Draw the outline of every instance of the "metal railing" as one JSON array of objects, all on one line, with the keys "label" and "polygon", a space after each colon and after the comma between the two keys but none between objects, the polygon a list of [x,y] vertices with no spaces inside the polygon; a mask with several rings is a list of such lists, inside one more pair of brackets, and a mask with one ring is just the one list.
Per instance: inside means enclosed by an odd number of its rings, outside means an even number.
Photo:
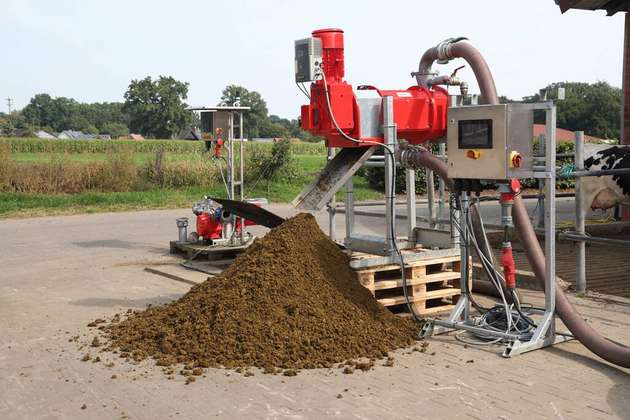
[{"label": "metal railing", "polygon": [[602,245],[630,247],[630,241],[626,240],[614,239],[587,235],[585,227],[586,223],[586,208],[583,195],[584,191],[580,181],[584,177],[599,176],[622,175],[630,174],[630,168],[626,169],[616,169],[587,171],[584,167],[584,132],[580,131],[575,133],[575,151],[574,158],[575,170],[571,175],[576,178],[575,189],[575,232],[564,232],[559,235],[560,239],[577,242],[576,271],[576,289],[578,293],[582,293],[586,291],[586,243]]}]

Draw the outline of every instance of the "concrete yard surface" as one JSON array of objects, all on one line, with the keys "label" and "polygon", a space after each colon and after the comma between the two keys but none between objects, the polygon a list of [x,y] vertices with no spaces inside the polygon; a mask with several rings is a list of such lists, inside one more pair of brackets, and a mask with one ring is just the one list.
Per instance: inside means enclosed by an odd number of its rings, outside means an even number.
[{"label": "concrete yard surface", "polygon": [[[121,312],[172,301],[188,291],[191,285],[145,271],[146,266],[174,265],[181,259],[168,255],[168,242],[176,237],[175,217],[192,216],[189,209],[0,220],[1,253],[0,264],[0,419],[196,419],[219,418],[304,419],[334,418],[347,419],[493,419],[547,418],[552,419],[587,419],[630,418],[630,370],[618,368],[598,358],[575,341],[508,359],[500,357],[502,346],[470,346],[456,340],[453,334],[432,337],[425,352],[406,349],[395,352],[394,367],[385,367],[380,360],[372,371],[344,375],[340,369],[302,371],[295,377],[264,374],[256,369],[250,378],[228,370],[210,369],[189,386],[180,374],[170,381],[152,361],[130,364],[115,355],[96,351],[88,345],[93,336],[86,324],[97,318],[107,318]],[[630,300],[603,296],[579,298],[571,295],[570,299],[593,327],[615,341],[630,345]],[[381,219],[357,218],[358,229],[374,233],[383,228]],[[523,300],[538,306],[543,303],[541,293],[523,290]],[[295,211],[283,204],[269,209],[284,216]],[[328,225],[326,212],[316,214],[322,228]],[[343,235],[343,217],[338,218],[339,237]],[[90,351],[91,361],[80,360]]]}]

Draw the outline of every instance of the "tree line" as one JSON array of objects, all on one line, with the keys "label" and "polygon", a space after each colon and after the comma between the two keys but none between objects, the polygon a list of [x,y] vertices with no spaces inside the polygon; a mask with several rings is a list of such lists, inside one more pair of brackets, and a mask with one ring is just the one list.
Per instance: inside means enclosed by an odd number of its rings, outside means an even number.
[{"label": "tree line", "polygon": [[[67,97],[54,97],[45,93],[35,95],[24,108],[9,115],[0,113],[0,132],[10,133],[17,129],[33,132],[40,129],[51,132],[58,132],[71,129],[91,134],[108,134],[115,138],[130,132],[137,133],[149,138],[172,138],[185,129],[197,124],[196,116],[187,107],[188,83],[179,81],[169,76],[161,76],[156,79],[149,77],[132,81],[124,95],[125,102],[81,103]],[[590,83],[577,83],[557,82],[545,87],[549,99],[553,99],[558,87],[565,87],[566,96],[564,100],[556,102],[558,127],[574,131],[580,130],[595,137],[618,139],[620,134],[621,90],[604,82]],[[246,138],[264,137],[269,138],[290,137],[310,141],[320,140],[299,128],[298,119],[288,119],[269,114],[266,102],[259,93],[236,85],[229,85],[222,92],[219,105],[235,105],[248,106],[252,109],[244,115],[244,127]],[[522,99],[526,102],[536,102],[542,100],[539,93]],[[513,102],[508,98],[502,97],[502,102]],[[537,116],[537,123],[545,123]]]}]

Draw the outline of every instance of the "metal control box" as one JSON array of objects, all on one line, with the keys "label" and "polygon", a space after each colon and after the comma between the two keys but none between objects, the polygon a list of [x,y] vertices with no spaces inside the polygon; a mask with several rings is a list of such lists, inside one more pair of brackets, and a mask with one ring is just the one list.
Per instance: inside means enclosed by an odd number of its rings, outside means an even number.
[{"label": "metal control box", "polygon": [[453,179],[504,180],[514,178],[525,178],[533,176],[533,107],[529,104],[503,104],[499,105],[481,105],[454,107],[448,109],[447,143],[448,165],[448,176]]},{"label": "metal control box", "polygon": [[322,62],[322,43],[320,39],[312,37],[295,41],[295,78],[298,83],[314,81],[315,80]]}]

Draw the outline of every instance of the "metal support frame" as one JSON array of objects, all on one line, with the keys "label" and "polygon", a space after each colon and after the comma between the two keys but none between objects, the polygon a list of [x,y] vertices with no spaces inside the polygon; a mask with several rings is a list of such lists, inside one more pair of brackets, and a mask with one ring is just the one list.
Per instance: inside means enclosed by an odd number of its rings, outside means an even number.
[{"label": "metal support frame", "polygon": [[[444,223],[440,222],[444,218],[445,200],[446,194],[445,187],[445,183],[443,179],[439,176],[438,183],[438,191],[439,195],[438,202],[437,225],[438,229],[444,229]],[[440,157],[446,161],[446,143],[440,142],[438,145],[438,153]]]},{"label": "metal support frame", "polygon": [[[395,205],[389,206],[395,199],[395,177],[396,162],[393,153],[386,153],[385,154],[385,215],[385,226],[386,230],[385,237],[385,253],[390,256],[394,254],[395,250],[396,229],[390,229],[390,226],[395,226],[396,221],[395,216]],[[383,125],[384,141],[386,145],[393,149],[397,146],[397,131],[394,119],[393,97],[388,95],[383,98]]]},{"label": "metal support frame", "polygon": [[352,249],[352,237],[354,233],[354,218],[355,214],[354,209],[353,181],[351,177],[346,183],[346,187],[345,218],[345,230],[346,235],[344,243],[347,248]]},{"label": "metal support frame", "polygon": [[[537,219],[536,227],[539,229],[544,229],[544,211],[543,211],[545,204],[544,185],[544,181],[539,179],[538,182],[538,193],[537,214]],[[540,157],[546,155],[545,150],[545,135],[542,133],[539,137],[539,141],[538,148],[537,152]]]},{"label": "metal support frame", "polygon": [[[336,241],[336,226],[335,222],[336,206],[336,199],[334,194],[327,205],[327,209],[329,217],[329,237],[332,241]],[[330,147],[327,150],[327,161],[330,162],[334,157],[334,148]]]},{"label": "metal support frame", "polygon": [[[346,190],[346,201],[344,209],[335,209],[335,213],[344,213],[346,229],[344,244],[350,250],[375,254],[375,256],[361,260],[361,267],[388,264],[399,264],[399,259],[395,252],[395,246],[397,239],[389,229],[390,223],[394,223],[399,218],[405,218],[407,236],[406,241],[398,244],[400,248],[414,248],[417,244],[417,221],[427,222],[435,229],[436,223],[448,224],[448,221],[438,217],[435,212],[435,204],[430,205],[430,217],[426,218],[417,216],[417,205],[415,193],[416,175],[414,169],[405,169],[407,193],[405,202],[406,208],[406,215],[397,215],[395,209],[391,209],[388,204],[395,199],[395,189],[391,187],[397,163],[394,156],[386,151],[383,156],[372,156],[371,153],[361,160],[355,160],[359,165],[385,168],[385,221],[386,231],[384,237],[359,234],[355,232],[355,216],[360,215],[376,217],[384,217],[373,213],[367,213],[355,210],[352,178],[348,178],[345,182]],[[393,97],[383,97],[383,131],[385,144],[392,148],[396,148],[398,143],[396,126],[393,114]],[[448,240],[441,240],[442,245],[435,244],[432,250],[424,250],[421,256],[411,253],[404,253],[404,260],[409,262],[418,259],[424,259],[455,256],[459,254],[458,243],[454,245]],[[440,180],[440,215],[444,210],[444,202],[445,186],[443,180]],[[443,157],[445,154],[445,144],[441,148]],[[429,202],[435,203],[435,194]]]},{"label": "metal support frame", "polygon": [[435,227],[437,217],[435,213],[435,196],[434,177],[434,173],[431,169],[426,169],[426,185],[428,205],[428,217],[430,221],[430,227]]},{"label": "metal support frame", "polygon": [[415,246],[416,243],[415,230],[417,223],[415,215],[417,210],[415,197],[416,177],[415,169],[405,169],[406,179],[406,214],[407,228],[408,246],[410,247]]},{"label": "metal support frame", "polygon": [[[244,187],[244,149],[245,145],[243,137],[243,114],[242,110],[239,114],[239,161],[239,184],[240,200],[244,201],[245,196]],[[240,233],[240,240],[242,244],[244,240],[244,233],[245,219],[241,217],[240,220],[240,224],[241,228]]]},{"label": "metal support frame", "polygon": [[544,170],[536,173],[535,177],[543,181],[545,194],[544,213],[546,271],[545,288],[545,306],[544,311],[532,311],[542,316],[531,337],[527,340],[523,340],[518,335],[504,332],[499,332],[478,327],[475,320],[469,313],[471,305],[467,289],[468,269],[470,262],[468,258],[469,249],[468,232],[466,222],[468,207],[468,195],[464,191],[460,198],[461,207],[460,224],[462,235],[461,241],[462,267],[461,296],[455,307],[450,314],[447,320],[433,319],[427,320],[420,334],[420,338],[427,338],[434,334],[444,333],[453,330],[463,330],[480,333],[507,340],[507,344],[502,355],[507,358],[569,340],[573,337],[563,334],[555,334],[555,297],[556,293],[555,274],[555,234],[556,208],[555,204],[556,122],[556,109],[552,102],[533,105],[532,110],[541,109],[546,111],[547,140],[545,144],[545,165]]},{"label": "metal support frame", "polygon": [[586,242],[601,245],[629,247],[630,241],[600,237],[596,237],[587,235],[585,227],[586,221],[586,207],[584,202],[582,181],[582,177],[621,175],[625,175],[630,174],[630,168],[617,169],[599,170],[588,171],[584,167],[584,134],[581,130],[575,133],[575,147],[574,162],[575,170],[572,174],[575,178],[575,232],[564,232],[559,235],[560,239],[577,242],[576,263],[576,291],[579,293],[584,293],[587,287],[586,276]]},{"label": "metal support frame", "polygon": [[[217,106],[215,107],[194,107],[188,108],[188,110],[202,113],[212,113],[214,122],[214,117],[219,113],[223,116],[227,116],[226,120],[222,118],[221,125],[227,120],[227,127],[223,125],[225,142],[224,145],[224,150],[227,155],[225,160],[226,164],[226,175],[225,180],[227,198],[231,200],[245,200],[244,175],[244,158],[245,154],[244,131],[244,113],[251,108],[243,106]],[[236,219],[240,220],[240,225],[244,226],[245,219],[237,216],[230,223],[226,223],[222,232],[222,238],[214,240],[212,245],[207,247],[208,251],[214,247],[219,248],[229,245],[231,249],[251,243],[252,236],[248,234],[246,238],[244,227],[238,235],[234,234],[235,225]],[[238,139],[235,138],[235,118],[238,118]],[[235,146],[238,141],[238,156],[236,156]],[[217,127],[213,124],[213,129]]]},{"label": "metal support frame", "polygon": [[[575,227],[577,234],[585,235],[585,221],[586,213],[584,209],[583,202],[582,179],[578,177],[575,181]],[[585,242],[581,241],[577,243],[576,280],[576,289],[578,293],[583,293],[586,289],[586,267],[585,258],[586,246]],[[575,133],[575,169],[578,171],[584,171],[584,132],[579,131]]]}]

